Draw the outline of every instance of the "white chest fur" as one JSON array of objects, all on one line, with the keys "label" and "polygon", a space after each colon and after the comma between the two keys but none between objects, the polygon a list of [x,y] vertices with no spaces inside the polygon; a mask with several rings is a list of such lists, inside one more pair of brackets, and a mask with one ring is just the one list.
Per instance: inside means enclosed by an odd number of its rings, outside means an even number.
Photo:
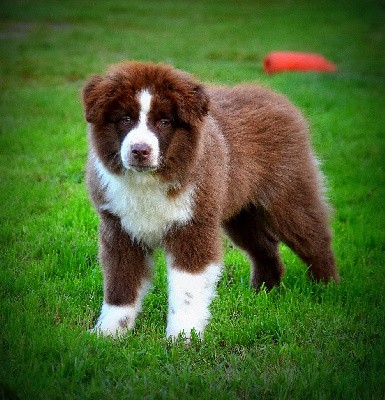
[{"label": "white chest fur", "polygon": [[106,202],[102,208],[109,211],[120,218],[123,229],[127,231],[136,241],[143,242],[152,248],[161,244],[162,239],[165,233],[174,225],[183,225],[187,223],[191,220],[193,214],[194,198],[194,188],[189,188],[174,198],[170,198],[167,194],[168,185],[162,183],[154,176],[149,174],[133,172],[123,176],[112,175],[103,165],[99,160],[95,159],[95,166],[105,191],[105,196]]}]

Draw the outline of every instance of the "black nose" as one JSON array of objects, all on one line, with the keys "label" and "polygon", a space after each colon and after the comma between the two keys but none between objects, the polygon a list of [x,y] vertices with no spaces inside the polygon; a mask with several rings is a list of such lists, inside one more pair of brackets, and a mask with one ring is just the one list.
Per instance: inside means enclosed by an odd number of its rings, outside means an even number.
[{"label": "black nose", "polygon": [[147,144],[143,143],[140,143],[132,145],[131,150],[132,156],[135,160],[139,161],[143,161],[146,160],[150,157],[151,153],[151,147]]}]

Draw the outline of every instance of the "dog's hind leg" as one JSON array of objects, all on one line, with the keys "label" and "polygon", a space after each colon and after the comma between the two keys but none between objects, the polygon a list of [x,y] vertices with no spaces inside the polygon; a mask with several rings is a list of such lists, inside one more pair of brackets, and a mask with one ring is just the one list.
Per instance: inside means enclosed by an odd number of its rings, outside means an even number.
[{"label": "dog's hind leg", "polygon": [[302,190],[287,197],[285,202],[273,205],[271,212],[271,216],[274,227],[280,239],[288,245],[304,262],[308,267],[308,275],[312,278],[317,281],[329,282],[331,280],[338,281],[338,273],[331,245],[331,235],[329,226],[327,205],[318,194],[311,190],[306,190],[306,186],[302,185]]},{"label": "dog's hind leg", "polygon": [[284,267],[279,255],[278,248],[278,238],[274,233],[270,226],[267,215],[261,207],[250,204],[248,207],[232,218],[224,223],[224,229],[234,244],[244,250],[250,258],[252,263],[251,270],[251,286],[258,291],[264,283],[267,289],[271,289],[275,286],[279,284],[284,272]]}]

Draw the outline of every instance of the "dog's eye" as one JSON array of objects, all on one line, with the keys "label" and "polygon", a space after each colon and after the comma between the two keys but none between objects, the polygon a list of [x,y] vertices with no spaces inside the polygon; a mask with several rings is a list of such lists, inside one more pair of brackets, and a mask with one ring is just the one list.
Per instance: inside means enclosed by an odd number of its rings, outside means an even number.
[{"label": "dog's eye", "polygon": [[132,118],[129,116],[126,116],[122,117],[120,122],[126,125],[130,125],[132,122]]},{"label": "dog's eye", "polygon": [[159,127],[163,128],[167,127],[171,125],[171,120],[166,118],[159,120],[158,123]]}]

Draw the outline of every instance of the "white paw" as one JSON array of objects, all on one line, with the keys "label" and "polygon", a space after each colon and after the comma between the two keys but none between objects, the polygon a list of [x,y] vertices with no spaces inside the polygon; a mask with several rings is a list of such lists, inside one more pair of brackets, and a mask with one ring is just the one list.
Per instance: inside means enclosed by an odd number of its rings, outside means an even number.
[{"label": "white paw", "polygon": [[91,331],[104,336],[111,336],[116,337],[124,334],[127,330],[133,329],[137,312],[134,307],[130,306],[116,306],[103,303],[101,313],[95,326]]},{"label": "white paw", "polygon": [[178,340],[180,338],[185,339],[188,343],[192,337],[195,336],[201,340],[203,339],[204,330],[208,322],[209,318],[204,321],[199,321],[199,323],[193,324],[189,321],[184,323],[180,321],[178,323],[171,320],[173,319],[169,317],[169,320],[166,331],[166,337],[174,341]]},{"label": "white paw", "polygon": [[221,265],[217,264],[211,264],[201,273],[197,274],[193,274],[178,270],[172,267],[173,259],[169,257],[168,269],[169,297],[169,303],[168,318],[166,336],[175,341],[180,335],[189,341],[193,335],[191,334],[193,329],[198,338],[202,339],[206,325],[208,324],[210,317],[209,305],[216,294],[216,284],[219,279],[221,271]]}]

